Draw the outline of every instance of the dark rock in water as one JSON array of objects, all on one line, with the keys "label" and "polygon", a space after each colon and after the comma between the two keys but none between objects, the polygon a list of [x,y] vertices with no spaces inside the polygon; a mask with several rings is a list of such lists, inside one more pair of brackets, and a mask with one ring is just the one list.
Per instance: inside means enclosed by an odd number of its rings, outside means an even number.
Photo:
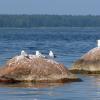
[{"label": "dark rock in water", "polygon": [[53,60],[49,59],[41,58],[42,57],[37,57],[33,56],[33,59],[31,55],[31,58],[24,57],[21,55],[22,56],[17,56],[9,60],[4,67],[0,68],[0,82],[26,82],[24,81],[31,82],[62,82],[60,83],[71,81],[80,81],[80,79],[76,77],[76,76],[69,72],[67,68],[65,68],[63,64],[60,64]]},{"label": "dark rock in water", "polygon": [[100,48],[99,47],[95,47],[97,48],[94,48],[84,55],[77,61],[74,63],[72,69],[71,67],[71,72],[76,73],[81,73],[94,74],[100,74]]}]

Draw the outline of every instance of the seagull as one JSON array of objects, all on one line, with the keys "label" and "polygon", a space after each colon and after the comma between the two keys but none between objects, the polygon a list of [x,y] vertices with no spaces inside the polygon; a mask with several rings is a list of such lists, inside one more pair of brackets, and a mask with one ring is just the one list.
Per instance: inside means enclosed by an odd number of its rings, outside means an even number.
[{"label": "seagull", "polygon": [[28,58],[29,58],[28,54],[23,50],[21,52],[21,56]]},{"label": "seagull", "polygon": [[49,53],[49,55],[50,57],[55,58],[55,56],[51,50]]},{"label": "seagull", "polygon": [[97,45],[99,49],[100,47],[100,40],[97,40]]},{"label": "seagull", "polygon": [[38,51],[36,51],[36,55],[37,57],[41,57],[45,58],[45,56]]},{"label": "seagull", "polygon": [[25,51],[23,50],[22,49],[21,54],[22,55],[16,56],[16,61],[18,61],[24,58],[25,57],[29,59],[29,57]]}]

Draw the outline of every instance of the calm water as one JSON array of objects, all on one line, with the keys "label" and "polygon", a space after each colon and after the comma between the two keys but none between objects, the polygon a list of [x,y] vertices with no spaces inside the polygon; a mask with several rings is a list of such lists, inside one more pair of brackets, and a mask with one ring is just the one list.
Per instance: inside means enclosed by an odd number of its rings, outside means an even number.
[{"label": "calm water", "polygon": [[[52,50],[57,56],[56,60],[60,62],[65,64],[68,67],[70,67],[74,61],[75,61],[86,52],[96,46],[96,40],[100,38],[100,28],[43,28],[23,29],[11,29],[1,28],[0,31],[0,65],[2,66],[8,59],[12,57],[21,53],[19,52],[23,49],[29,53],[35,53],[36,50],[38,50],[45,54],[48,54],[49,50]],[[62,84],[53,83],[47,84],[35,84],[31,83],[9,84],[0,84],[0,100],[100,100],[100,75],[91,76],[81,75],[77,75],[84,80],[82,81],[84,82],[78,82]]]}]

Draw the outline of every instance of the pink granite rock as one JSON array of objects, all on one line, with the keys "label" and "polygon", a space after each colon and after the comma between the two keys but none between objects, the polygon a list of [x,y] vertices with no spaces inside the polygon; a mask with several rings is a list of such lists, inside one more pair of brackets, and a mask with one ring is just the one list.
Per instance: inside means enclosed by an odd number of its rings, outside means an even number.
[{"label": "pink granite rock", "polygon": [[32,82],[30,81],[37,82],[60,82],[64,83],[62,82],[73,81],[79,81],[80,79],[76,77],[76,76],[69,72],[67,68],[66,67],[65,68],[63,64],[59,64],[59,63],[53,60],[39,57],[34,57],[36,56],[31,57],[31,59],[26,57],[21,56],[17,56],[13,58],[8,61],[5,65],[3,65],[5,66],[0,68],[0,82],[14,82],[25,81]]},{"label": "pink granite rock", "polygon": [[72,72],[77,73],[82,73],[95,74],[100,74],[100,48],[99,47],[95,47],[97,48],[94,48],[81,57],[81,58],[74,63],[72,68],[71,69]]}]

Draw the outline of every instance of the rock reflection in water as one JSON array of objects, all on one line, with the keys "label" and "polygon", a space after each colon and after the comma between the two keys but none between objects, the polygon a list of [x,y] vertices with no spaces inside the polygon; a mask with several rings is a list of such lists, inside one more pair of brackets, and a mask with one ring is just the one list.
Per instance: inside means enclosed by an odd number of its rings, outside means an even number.
[{"label": "rock reflection in water", "polygon": [[27,82],[23,83],[25,82],[22,82],[18,83],[0,83],[0,87],[11,87],[20,88],[18,87],[25,88],[45,88],[52,87],[56,87],[64,85],[64,83],[37,83]]}]

